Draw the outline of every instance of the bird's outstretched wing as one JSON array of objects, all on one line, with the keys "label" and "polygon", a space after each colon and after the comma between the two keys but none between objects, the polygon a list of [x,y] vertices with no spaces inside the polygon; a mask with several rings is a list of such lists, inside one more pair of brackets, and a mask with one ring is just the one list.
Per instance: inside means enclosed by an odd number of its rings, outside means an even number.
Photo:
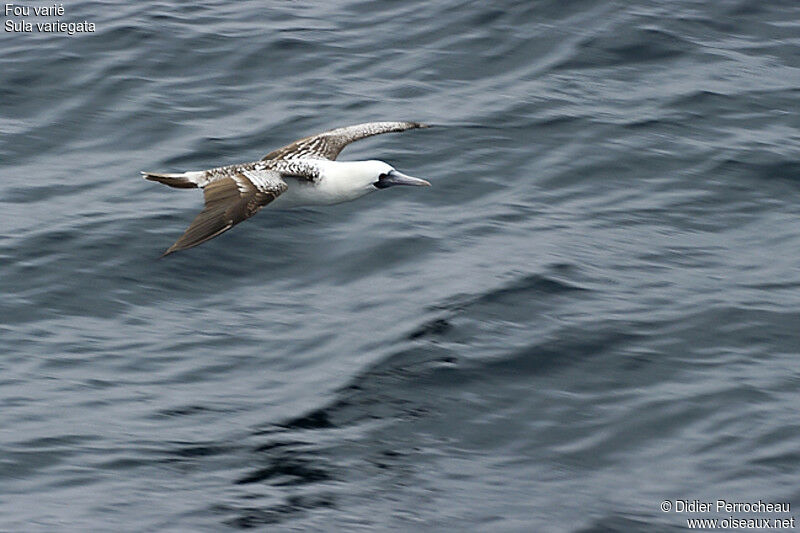
[{"label": "bird's outstretched wing", "polygon": [[410,129],[430,127],[426,124],[415,122],[372,122],[338,128],[301,139],[271,152],[262,158],[262,160],[289,159],[324,159],[335,160],[344,147],[353,142],[364,138],[384,133],[404,131]]},{"label": "bird's outstretched wing", "polygon": [[185,232],[162,256],[196,246],[221,234],[240,222],[250,217],[276,198],[287,189],[287,185],[281,177],[281,173],[275,170],[251,170],[241,169],[204,186],[205,208],[196,217]]}]

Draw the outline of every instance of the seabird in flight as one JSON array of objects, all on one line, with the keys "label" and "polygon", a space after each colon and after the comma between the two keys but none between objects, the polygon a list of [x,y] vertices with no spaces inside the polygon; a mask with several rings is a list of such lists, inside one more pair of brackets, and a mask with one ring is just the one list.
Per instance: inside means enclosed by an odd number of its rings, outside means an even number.
[{"label": "seabird in flight", "polygon": [[430,186],[428,181],[403,174],[384,162],[375,160],[338,162],[336,158],[349,143],[378,134],[429,127],[425,124],[414,122],[372,122],[338,128],[304,138],[271,152],[258,161],[219,167],[207,170],[178,173],[163,173],[141,172],[144,178],[178,188],[203,188],[205,206],[185,232],[163,255],[190,248],[210,240],[258,212],[261,208],[271,203],[282,208],[309,205],[328,205],[353,200],[368,193],[395,185]]}]

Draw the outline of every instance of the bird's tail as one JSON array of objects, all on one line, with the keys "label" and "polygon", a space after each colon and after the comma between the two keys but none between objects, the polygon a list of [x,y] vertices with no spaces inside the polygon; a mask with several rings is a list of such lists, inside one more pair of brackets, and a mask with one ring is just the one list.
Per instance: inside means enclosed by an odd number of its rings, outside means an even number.
[{"label": "bird's tail", "polygon": [[155,173],[142,171],[141,173],[144,179],[159,182],[175,188],[197,188],[199,179],[203,173],[199,172],[169,173]]}]

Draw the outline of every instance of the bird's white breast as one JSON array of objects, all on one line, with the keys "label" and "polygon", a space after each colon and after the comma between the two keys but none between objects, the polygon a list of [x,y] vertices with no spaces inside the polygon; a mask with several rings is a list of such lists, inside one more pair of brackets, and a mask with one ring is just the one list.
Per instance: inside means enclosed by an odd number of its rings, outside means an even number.
[{"label": "bird's white breast", "polygon": [[318,167],[320,172],[319,178],[313,181],[303,179],[285,178],[289,188],[273,202],[274,207],[291,207],[307,205],[330,205],[353,200],[375,190],[372,185],[377,179],[379,172],[372,161],[339,162],[323,160],[315,160],[314,165]]}]

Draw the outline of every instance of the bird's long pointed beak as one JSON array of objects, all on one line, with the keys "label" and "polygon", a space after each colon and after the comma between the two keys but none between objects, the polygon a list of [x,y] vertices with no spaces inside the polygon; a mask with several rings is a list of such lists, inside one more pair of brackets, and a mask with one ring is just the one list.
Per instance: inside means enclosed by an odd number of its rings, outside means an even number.
[{"label": "bird's long pointed beak", "polygon": [[382,181],[389,185],[423,186],[432,186],[427,180],[406,175],[396,170],[391,170]]}]

